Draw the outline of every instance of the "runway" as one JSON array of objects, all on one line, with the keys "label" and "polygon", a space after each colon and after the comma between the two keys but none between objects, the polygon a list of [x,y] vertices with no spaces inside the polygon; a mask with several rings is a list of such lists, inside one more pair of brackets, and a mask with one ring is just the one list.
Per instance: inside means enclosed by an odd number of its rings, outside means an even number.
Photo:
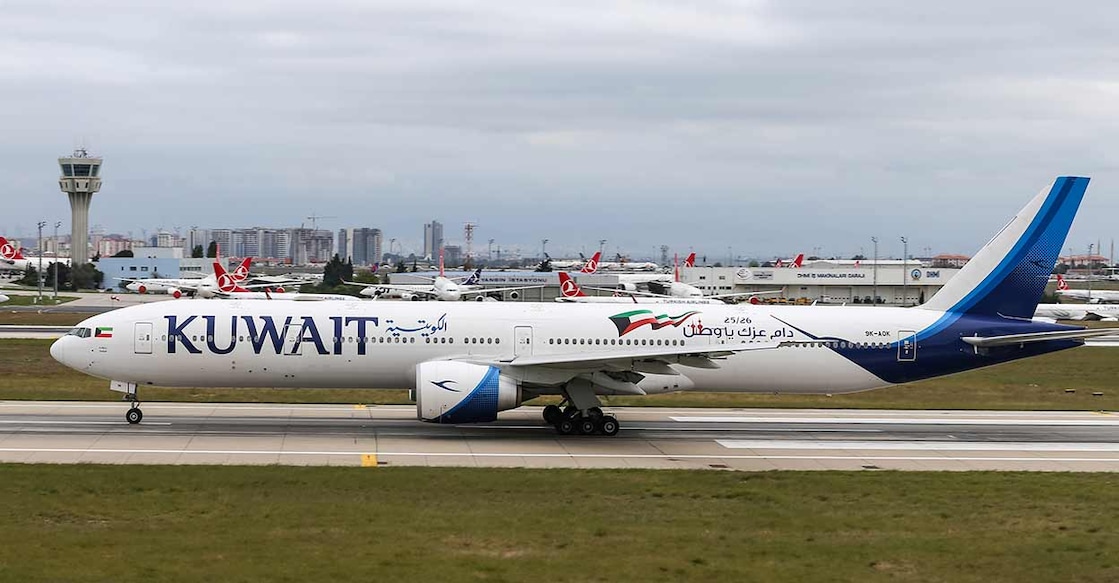
[{"label": "runway", "polygon": [[143,423],[132,427],[123,420],[126,402],[30,402],[0,401],[0,461],[36,463],[342,465],[376,467],[409,465],[517,467],[730,469],[735,470],[964,470],[1119,471],[1119,414],[1103,412],[1044,412],[611,408],[623,426],[618,436],[559,436],[540,420],[540,408],[524,408],[502,413],[496,423],[473,425],[432,425],[416,421],[412,406],[147,403]]}]

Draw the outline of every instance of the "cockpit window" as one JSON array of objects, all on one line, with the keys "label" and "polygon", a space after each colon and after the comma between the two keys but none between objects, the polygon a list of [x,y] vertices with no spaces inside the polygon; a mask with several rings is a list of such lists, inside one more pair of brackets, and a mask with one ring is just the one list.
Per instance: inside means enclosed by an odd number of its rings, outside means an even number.
[{"label": "cockpit window", "polygon": [[91,328],[81,327],[75,327],[68,332],[68,335],[75,336],[82,338],[87,338],[91,337],[92,333]]}]

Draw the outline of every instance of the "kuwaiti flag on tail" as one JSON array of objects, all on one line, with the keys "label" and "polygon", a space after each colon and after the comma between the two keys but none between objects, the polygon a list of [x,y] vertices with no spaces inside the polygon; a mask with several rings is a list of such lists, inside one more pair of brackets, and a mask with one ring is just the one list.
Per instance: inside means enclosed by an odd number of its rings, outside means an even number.
[{"label": "kuwaiti flag on tail", "polygon": [[97,327],[95,330],[95,338],[112,338],[113,334],[113,327]]},{"label": "kuwaiti flag on tail", "polygon": [[634,310],[615,315],[608,318],[617,326],[619,337],[645,325],[649,325],[655,330],[668,326],[677,327],[694,315],[699,314],[699,311],[690,311],[672,317],[666,314],[655,315],[651,310]]}]

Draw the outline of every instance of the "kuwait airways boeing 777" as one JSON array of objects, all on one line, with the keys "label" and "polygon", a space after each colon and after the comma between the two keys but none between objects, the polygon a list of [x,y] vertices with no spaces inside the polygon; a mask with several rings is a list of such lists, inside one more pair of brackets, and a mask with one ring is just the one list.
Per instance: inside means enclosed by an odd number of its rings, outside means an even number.
[{"label": "kuwait airways boeing 777", "polygon": [[134,399],[139,386],[412,388],[420,420],[441,423],[485,422],[537,395],[562,395],[565,407],[548,406],[543,417],[561,433],[616,434],[619,421],[601,410],[599,395],[638,395],[691,390],[741,392],[847,393],[949,374],[1079,346],[1090,336],[1114,332],[1032,321],[1032,316],[1086,189],[1088,178],[1061,177],[1032,200],[953,278],[925,304],[915,308],[832,306],[697,305],[693,306],[530,303],[197,301],[160,302],[124,308],[89,318],[51,346],[51,356],[71,368],[112,381],[109,386],[134,398],[126,420],[137,423],[143,416]]}]

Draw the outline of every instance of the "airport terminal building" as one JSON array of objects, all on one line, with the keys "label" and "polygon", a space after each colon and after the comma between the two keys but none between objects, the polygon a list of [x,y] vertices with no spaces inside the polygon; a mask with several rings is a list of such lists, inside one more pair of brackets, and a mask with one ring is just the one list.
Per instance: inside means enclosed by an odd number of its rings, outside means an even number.
[{"label": "airport terminal building", "polygon": [[[917,261],[884,260],[879,262],[823,261],[809,263],[800,268],[754,267],[697,267],[680,269],[680,280],[703,290],[705,294],[768,292],[764,300],[783,303],[872,304],[877,296],[879,305],[916,305],[928,299],[958,272],[959,268],[939,267],[933,268]],[[543,286],[538,289],[528,289],[515,294],[503,293],[501,300],[551,301],[560,296],[558,272],[508,271],[483,271],[481,284],[493,287],[522,286]],[[588,295],[610,295],[624,283],[636,277],[647,277],[670,281],[672,273],[637,273],[603,272],[591,275],[570,272],[572,276]],[[429,283],[436,273],[393,273],[390,277],[392,284],[416,284]],[[464,276],[469,274],[447,272],[448,277]]]}]

